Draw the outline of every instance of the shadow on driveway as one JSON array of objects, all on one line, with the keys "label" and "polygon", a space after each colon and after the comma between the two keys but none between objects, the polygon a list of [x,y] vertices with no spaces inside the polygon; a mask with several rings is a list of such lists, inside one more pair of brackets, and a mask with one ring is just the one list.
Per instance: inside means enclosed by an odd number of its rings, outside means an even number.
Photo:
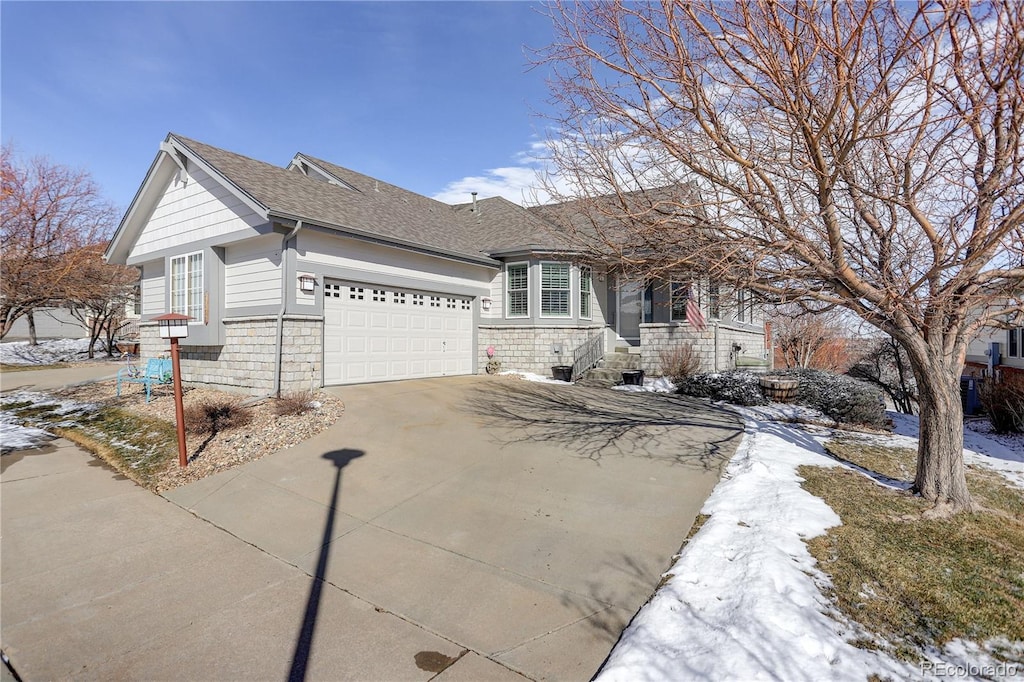
[{"label": "shadow on driveway", "polygon": [[335,470],[335,474],[333,490],[327,510],[322,541],[319,551],[316,571],[312,581],[301,626],[297,637],[288,678],[289,682],[301,682],[306,679],[313,638],[315,631],[324,583],[326,578],[329,555],[329,544],[333,536],[334,519],[340,491],[342,470],[349,462],[364,455],[364,450],[343,449],[324,453],[321,457],[333,463]]},{"label": "shadow on driveway", "polygon": [[708,470],[720,468],[733,453],[742,435],[742,428],[736,415],[697,399],[676,395],[620,391],[510,380],[490,382],[473,388],[463,408],[481,420],[499,444],[541,442],[558,445],[575,454],[599,464],[604,457],[639,457]]}]

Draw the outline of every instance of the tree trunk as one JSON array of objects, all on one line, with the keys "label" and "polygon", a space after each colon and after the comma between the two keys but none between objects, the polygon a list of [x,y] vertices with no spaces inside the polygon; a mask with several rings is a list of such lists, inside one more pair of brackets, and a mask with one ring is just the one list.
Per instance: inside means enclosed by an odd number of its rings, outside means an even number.
[{"label": "tree trunk", "polygon": [[95,318],[90,320],[89,329],[89,335],[90,337],[87,352],[87,357],[92,360],[95,356],[95,352],[94,348],[95,344],[99,338],[101,331]]},{"label": "tree trunk", "polygon": [[917,470],[913,490],[935,505],[928,515],[941,516],[962,511],[973,511],[975,506],[967,487],[963,455],[963,414],[959,382],[959,370],[931,362],[925,371],[916,370],[919,391],[920,425]]},{"label": "tree trunk", "polygon": [[33,311],[29,310],[26,314],[29,339],[29,345],[34,346],[38,345],[37,335]]}]

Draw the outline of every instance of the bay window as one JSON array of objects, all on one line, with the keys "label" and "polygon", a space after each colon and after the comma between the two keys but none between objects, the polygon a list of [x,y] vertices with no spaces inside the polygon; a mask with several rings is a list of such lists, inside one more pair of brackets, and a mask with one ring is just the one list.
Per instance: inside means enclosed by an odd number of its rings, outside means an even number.
[{"label": "bay window", "polygon": [[506,283],[507,317],[529,317],[529,275],[529,263],[515,263],[506,265]]},{"label": "bay window", "polygon": [[541,263],[541,307],[540,311],[542,317],[567,317],[571,316],[570,303],[570,265],[566,263]]},{"label": "bay window", "polygon": [[582,266],[579,270],[579,283],[580,303],[579,316],[583,319],[592,319],[592,303],[591,299],[592,289],[592,271],[590,267]]}]

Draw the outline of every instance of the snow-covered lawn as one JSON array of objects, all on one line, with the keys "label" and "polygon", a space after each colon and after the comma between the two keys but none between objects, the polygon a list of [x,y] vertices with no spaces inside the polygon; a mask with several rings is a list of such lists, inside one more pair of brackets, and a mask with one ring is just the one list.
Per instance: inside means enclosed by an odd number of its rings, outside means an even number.
[{"label": "snow-covered lawn", "polygon": [[[61,339],[40,341],[38,345],[32,346],[26,341],[0,343],[0,363],[11,365],[41,365],[56,364],[64,362],[87,361],[88,339]],[[96,359],[109,360],[101,350],[102,343],[97,342],[95,349]]]},{"label": "snow-covered lawn", "polygon": [[[51,406],[50,419],[53,427],[74,425],[78,417],[96,410],[97,406],[90,403],[83,403],[66,399],[57,399],[47,394],[30,391],[16,391],[3,394],[3,404],[29,403],[35,408]],[[53,435],[44,430],[19,424],[13,414],[5,410],[0,410],[0,452],[7,452],[15,450],[37,448],[54,439]]]}]

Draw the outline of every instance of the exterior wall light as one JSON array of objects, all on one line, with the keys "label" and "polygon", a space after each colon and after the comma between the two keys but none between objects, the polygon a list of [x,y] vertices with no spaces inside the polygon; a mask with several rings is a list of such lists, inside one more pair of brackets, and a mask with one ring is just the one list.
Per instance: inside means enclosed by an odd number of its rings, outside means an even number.
[{"label": "exterior wall light", "polygon": [[481,298],[481,307],[483,311],[490,311],[492,304],[492,299],[486,296]]},{"label": "exterior wall light", "polygon": [[298,277],[301,292],[312,293],[315,289],[316,279],[313,275],[303,274]]}]

